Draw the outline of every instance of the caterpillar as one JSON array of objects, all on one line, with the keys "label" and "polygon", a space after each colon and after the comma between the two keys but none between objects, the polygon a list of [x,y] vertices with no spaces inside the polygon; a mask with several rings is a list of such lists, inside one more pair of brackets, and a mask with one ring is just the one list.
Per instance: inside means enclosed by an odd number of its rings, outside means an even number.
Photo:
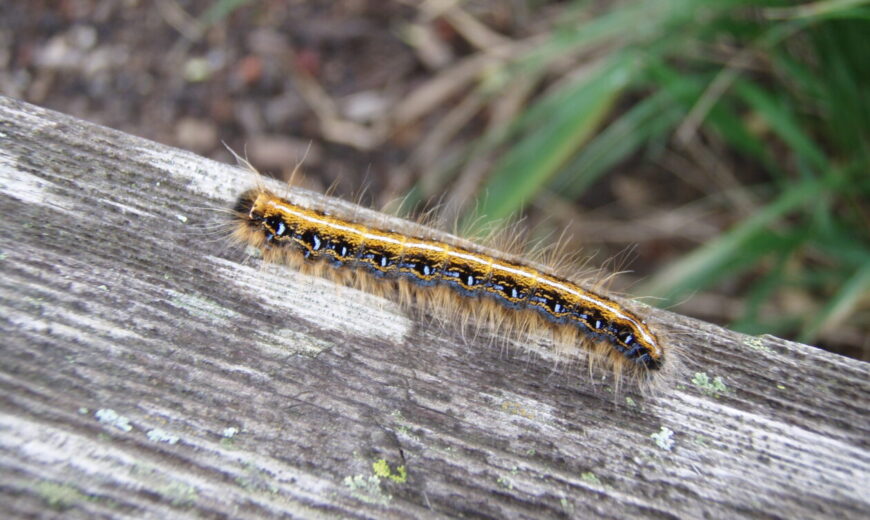
[{"label": "caterpillar", "polygon": [[492,314],[507,313],[519,328],[530,328],[529,323],[541,321],[571,342],[585,347],[591,359],[599,353],[616,369],[625,365],[647,375],[662,368],[665,357],[662,343],[642,317],[614,299],[540,267],[442,233],[408,233],[403,230],[388,229],[329,211],[297,204],[259,186],[240,195],[233,209],[235,239],[261,251],[266,261],[280,262],[304,268],[326,264],[349,272],[351,277],[376,279],[401,284],[403,294],[411,293],[417,304],[435,304],[444,300],[444,296],[467,307],[484,307],[491,323],[503,323],[505,318],[493,319]]}]

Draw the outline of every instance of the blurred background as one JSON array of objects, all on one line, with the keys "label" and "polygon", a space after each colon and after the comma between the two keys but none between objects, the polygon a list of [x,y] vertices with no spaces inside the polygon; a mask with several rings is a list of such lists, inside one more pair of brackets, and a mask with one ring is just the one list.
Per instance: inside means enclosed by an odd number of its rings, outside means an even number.
[{"label": "blurred background", "polygon": [[265,173],[285,179],[303,158],[307,187],[322,191],[338,180],[336,194],[350,198],[364,191],[363,204],[414,214],[437,204],[447,220],[470,228],[492,219],[522,216],[533,240],[555,240],[566,230],[567,249],[627,271],[614,286],[653,304],[752,334],[772,333],[868,361],[870,354],[870,2],[854,0],[786,1],[695,0],[619,1],[469,0],[152,0],[5,0],[0,11],[0,93],[227,162],[234,162],[223,141]]}]

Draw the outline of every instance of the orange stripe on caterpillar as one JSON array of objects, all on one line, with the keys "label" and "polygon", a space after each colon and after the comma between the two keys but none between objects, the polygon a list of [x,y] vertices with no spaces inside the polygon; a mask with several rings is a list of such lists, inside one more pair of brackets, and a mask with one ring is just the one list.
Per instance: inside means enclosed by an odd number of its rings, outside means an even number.
[{"label": "orange stripe on caterpillar", "polygon": [[240,197],[234,209],[240,225],[235,234],[238,238],[260,249],[285,248],[300,252],[304,259],[327,261],[346,268],[364,270],[375,277],[405,279],[422,288],[438,285],[450,287],[459,295],[470,298],[486,296],[501,304],[509,312],[535,311],[556,326],[572,327],[591,339],[607,341],[616,353],[644,368],[654,370],[662,367],[664,352],[656,336],[640,317],[614,300],[588,290],[570,281],[538,269],[451,244],[373,227],[300,206],[261,189],[247,191]]}]

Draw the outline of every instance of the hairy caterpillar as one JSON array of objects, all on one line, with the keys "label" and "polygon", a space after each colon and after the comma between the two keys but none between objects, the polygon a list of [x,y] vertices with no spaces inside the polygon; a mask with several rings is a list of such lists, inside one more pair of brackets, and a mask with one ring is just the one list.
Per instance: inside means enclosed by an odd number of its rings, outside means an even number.
[{"label": "hairy caterpillar", "polygon": [[[285,263],[303,269],[313,269],[322,274],[336,272],[343,281],[378,280],[395,289],[401,298],[422,307],[449,302],[465,308],[492,324],[527,331],[542,325],[553,330],[557,348],[581,350],[592,361],[603,360],[615,370],[625,368],[645,376],[663,367],[665,357],[663,345],[642,317],[614,299],[573,282],[547,269],[448,235],[409,224],[414,231],[387,229],[361,220],[298,204],[260,187],[242,193],[233,209],[235,239],[261,250],[266,261]],[[323,269],[324,264],[338,269]]]}]

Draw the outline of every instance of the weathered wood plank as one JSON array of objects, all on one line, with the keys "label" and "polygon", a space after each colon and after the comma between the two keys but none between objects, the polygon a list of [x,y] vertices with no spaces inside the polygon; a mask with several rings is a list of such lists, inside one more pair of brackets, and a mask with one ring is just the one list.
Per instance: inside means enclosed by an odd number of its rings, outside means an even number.
[{"label": "weathered wood plank", "polygon": [[[615,399],[604,383],[592,384],[583,370],[553,367],[552,361],[533,354],[506,353],[409,315],[390,302],[275,266],[264,268],[221,239],[221,213],[251,181],[241,170],[3,97],[0,101],[0,349],[0,509],[5,516],[45,516],[57,509],[72,517],[253,517],[270,516],[378,518],[457,516],[496,518],[589,517],[859,517],[867,515],[870,472],[867,364],[771,337],[749,337],[657,310],[654,318],[672,323],[684,349],[682,369],[668,387],[651,398],[628,392]],[[695,373],[721,378],[727,390],[701,384]],[[386,461],[394,478],[376,476],[373,462]],[[396,475],[403,464],[408,478]]]}]

